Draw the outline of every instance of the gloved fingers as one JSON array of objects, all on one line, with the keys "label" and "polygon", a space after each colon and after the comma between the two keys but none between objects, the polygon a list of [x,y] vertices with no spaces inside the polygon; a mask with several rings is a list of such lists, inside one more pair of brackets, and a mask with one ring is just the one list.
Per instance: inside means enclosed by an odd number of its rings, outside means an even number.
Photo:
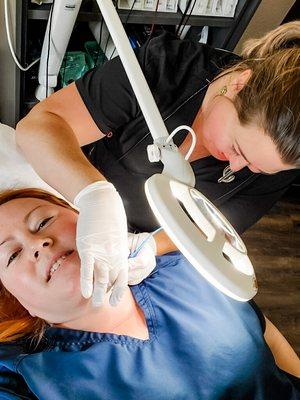
[{"label": "gloved fingers", "polygon": [[94,276],[94,289],[93,296],[92,300],[93,306],[101,306],[103,303],[105,295],[107,292],[108,287],[109,283],[109,266],[103,261],[98,261],[98,259],[95,263]]},{"label": "gloved fingers", "polygon": [[148,270],[147,265],[142,265],[141,263],[137,263],[135,259],[129,259],[129,269],[128,284],[131,285],[135,285],[141,282],[144,278],[148,276]]},{"label": "gloved fingers", "polygon": [[156,265],[154,262],[152,265],[140,266],[137,268],[133,268],[129,270],[128,286],[129,285],[135,285],[140,283],[151,274],[154,269]]},{"label": "gloved fingers", "polygon": [[125,291],[128,284],[128,266],[125,267],[127,268],[123,268],[120,270],[116,280],[115,281],[113,287],[112,292],[109,299],[110,305],[115,306],[119,303]]},{"label": "gloved fingers", "polygon": [[129,265],[129,269],[132,268],[143,268],[147,265],[151,264],[151,265],[156,263],[155,254],[154,250],[150,244],[146,243],[139,251],[136,256],[128,259]]},{"label": "gloved fingers", "polygon": [[136,257],[130,258],[128,259],[129,269],[128,267],[129,274],[128,281],[129,285],[134,285],[139,283],[148,276],[152,272],[156,265],[155,253],[152,247],[147,242],[137,255]]},{"label": "gloved fingers", "polygon": [[94,262],[94,258],[91,254],[87,253],[80,254],[81,263],[80,278],[81,292],[84,298],[90,298],[92,294],[93,290],[93,280]]}]

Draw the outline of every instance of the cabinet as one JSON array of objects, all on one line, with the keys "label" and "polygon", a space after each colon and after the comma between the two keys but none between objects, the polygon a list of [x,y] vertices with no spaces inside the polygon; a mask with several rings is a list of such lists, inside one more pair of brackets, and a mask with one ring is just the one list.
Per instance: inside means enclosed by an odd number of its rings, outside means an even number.
[{"label": "cabinet", "polygon": [[[22,65],[27,65],[35,59],[39,57],[44,37],[47,22],[50,10],[50,5],[44,4],[40,6],[32,3],[30,0],[17,1],[16,18],[16,50]],[[229,50],[233,50],[261,1],[262,0],[239,0],[234,18],[190,16],[186,25],[191,25],[194,33],[201,30],[203,26],[209,26],[209,44],[215,47],[223,48]],[[16,113],[15,122],[27,114],[30,109],[37,101],[34,96],[34,92],[37,85],[38,63],[34,67],[25,73],[17,69]],[[118,10],[121,21],[127,25],[132,24],[153,24],[162,26],[166,29],[175,29],[175,26],[182,22],[182,15],[181,11],[174,13],[167,13],[144,11],[140,11]],[[88,27],[88,22],[93,21],[100,21],[102,17],[95,0],[85,0],[82,4],[73,33],[70,40],[69,49],[74,50],[79,50],[84,40],[92,40],[92,35]]]}]

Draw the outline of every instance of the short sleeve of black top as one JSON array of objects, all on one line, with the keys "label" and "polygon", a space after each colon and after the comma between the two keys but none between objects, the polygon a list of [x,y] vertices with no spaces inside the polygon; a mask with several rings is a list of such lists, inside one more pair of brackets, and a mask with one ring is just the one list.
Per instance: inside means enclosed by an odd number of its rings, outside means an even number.
[{"label": "short sleeve of black top", "polygon": [[[152,139],[120,59],[116,57],[99,68],[93,69],[76,82],[77,89],[93,119],[106,137],[94,144],[88,154],[90,160],[118,190],[124,202],[130,230],[141,231],[150,231],[157,228],[157,222],[151,211],[144,193],[144,183],[152,174],[162,172],[162,163],[150,163],[147,156],[147,145],[153,143]],[[152,38],[141,48],[136,51],[136,55],[169,133],[180,125],[192,125],[204,98],[209,83],[226,67],[238,61],[239,57],[229,52],[187,40],[180,40],[169,33],[163,32]],[[196,188],[209,198],[231,222],[240,234],[259,219],[276,201],[289,186],[299,171],[285,172],[270,176],[254,174],[246,168],[236,174],[236,178],[232,183],[218,184],[217,182],[228,163],[218,160],[213,157],[207,157],[191,163],[196,179]],[[174,141],[177,146],[181,144],[187,133],[182,131],[175,136]]]},{"label": "short sleeve of black top", "polygon": [[[164,31],[163,33],[149,40],[146,45],[136,51],[136,55],[156,102],[159,106],[161,113],[166,113],[176,108],[184,100],[194,93],[198,87],[208,85],[206,78],[214,76],[216,68],[213,60],[218,59],[219,66],[227,64],[237,58],[230,53],[216,50],[210,47],[189,41],[183,41]],[[90,71],[75,83],[77,88],[92,117],[103,133],[114,132],[121,134],[120,129],[139,116],[140,110],[135,96],[119,57],[117,57],[98,68]]]}]

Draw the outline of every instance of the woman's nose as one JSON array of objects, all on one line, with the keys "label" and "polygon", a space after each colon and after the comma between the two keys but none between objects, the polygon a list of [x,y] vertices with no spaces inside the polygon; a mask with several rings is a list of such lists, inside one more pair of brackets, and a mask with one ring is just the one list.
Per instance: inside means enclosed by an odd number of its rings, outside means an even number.
[{"label": "woman's nose", "polygon": [[44,239],[39,239],[39,242],[35,244],[34,249],[34,258],[36,259],[40,256],[41,252],[43,252],[46,247],[51,247],[51,246],[53,243],[52,239],[48,238],[42,238]]}]

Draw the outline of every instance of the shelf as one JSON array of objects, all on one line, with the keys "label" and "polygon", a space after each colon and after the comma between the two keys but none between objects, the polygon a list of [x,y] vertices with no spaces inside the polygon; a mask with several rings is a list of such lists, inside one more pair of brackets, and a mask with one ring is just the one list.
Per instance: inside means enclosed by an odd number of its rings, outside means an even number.
[{"label": "shelf", "polygon": [[[237,43],[251,19],[261,0],[238,0],[234,18],[199,16],[192,16],[186,21],[182,21],[182,12],[171,13],[153,12],[133,10],[117,10],[122,23],[138,24],[175,26],[181,24],[189,25],[193,27],[191,31],[197,36],[201,30],[202,26],[210,26],[209,44],[214,47],[221,48],[231,51],[233,51]],[[39,5],[29,0],[19,0],[15,2],[16,6],[16,47],[17,55],[23,63],[36,57],[36,51],[40,46],[44,37],[45,25],[49,17],[50,8],[50,4],[44,4]],[[33,71],[23,72],[17,69],[16,76],[16,94],[12,94],[15,107],[15,120],[9,122],[14,125],[20,118],[25,116],[36,103],[37,101],[34,97],[34,91],[37,84],[37,71]],[[96,0],[87,0],[82,2],[78,15],[78,23],[75,36],[75,47],[77,44],[76,40],[80,37],[82,30],[83,38],[91,37],[91,33],[85,29],[86,23],[92,21],[102,21],[102,16],[98,7]],[[35,39],[34,44],[30,39],[33,35]]]},{"label": "shelf", "polygon": [[[181,22],[182,14],[180,11],[173,13],[160,12],[140,11],[132,11],[128,19],[129,10],[118,10],[118,13],[122,22],[137,24],[148,24],[171,25],[176,25]],[[188,25],[199,26],[206,26],[226,28],[231,26],[234,18],[215,17],[195,16],[191,16],[188,20]],[[49,7],[46,8],[41,6],[41,9],[32,9],[28,10],[28,18],[35,20],[47,20],[49,16]],[[102,16],[100,12],[80,11],[78,15],[78,21],[82,21],[86,22],[93,21],[100,21]]]}]

